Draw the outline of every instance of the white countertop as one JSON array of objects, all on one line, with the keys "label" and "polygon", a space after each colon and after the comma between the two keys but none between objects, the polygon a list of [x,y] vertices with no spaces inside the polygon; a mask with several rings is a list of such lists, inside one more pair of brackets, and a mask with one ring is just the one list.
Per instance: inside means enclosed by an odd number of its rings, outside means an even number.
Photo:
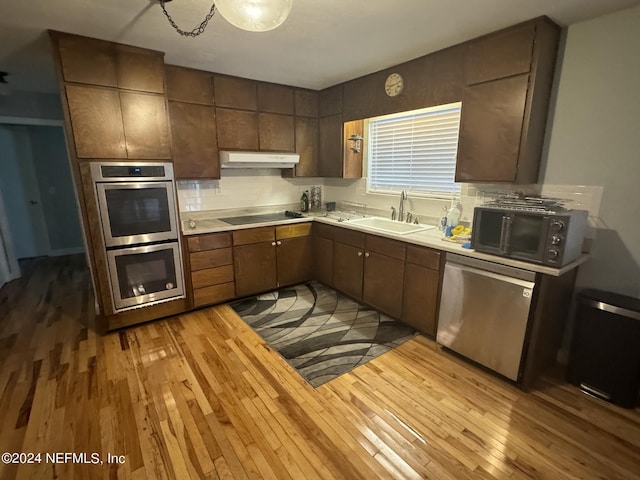
[{"label": "white countertop", "polygon": [[[314,221],[406,242],[417,245],[488,261],[500,264],[553,276],[559,276],[588,261],[589,255],[584,254],[575,261],[561,268],[555,268],[478,252],[474,250],[465,248],[458,244],[443,240],[443,233],[434,227],[428,230],[409,234],[398,234],[382,231],[353,223],[319,215],[310,214],[302,218],[298,218],[240,225],[231,225],[217,218],[203,214],[183,214],[182,227],[182,233],[186,236],[191,235],[231,231],[242,229],[298,223]],[[190,228],[188,219],[194,219],[196,228]]]}]

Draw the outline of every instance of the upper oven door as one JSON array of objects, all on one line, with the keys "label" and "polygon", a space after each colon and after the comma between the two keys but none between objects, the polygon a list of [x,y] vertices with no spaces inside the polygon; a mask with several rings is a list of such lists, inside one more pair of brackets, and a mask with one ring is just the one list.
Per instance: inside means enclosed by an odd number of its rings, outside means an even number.
[{"label": "upper oven door", "polygon": [[113,247],[154,242],[178,238],[175,204],[173,188],[173,182],[168,181],[160,182],[135,182],[97,183],[96,187],[102,227],[106,246]]}]

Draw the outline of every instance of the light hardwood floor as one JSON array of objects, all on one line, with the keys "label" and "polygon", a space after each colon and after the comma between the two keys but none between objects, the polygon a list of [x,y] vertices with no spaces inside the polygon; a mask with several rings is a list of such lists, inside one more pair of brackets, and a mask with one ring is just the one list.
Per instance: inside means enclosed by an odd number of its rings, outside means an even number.
[{"label": "light hardwood floor", "polygon": [[[383,478],[486,479],[625,479],[640,478],[640,410],[622,409],[585,396],[571,386],[549,382],[530,395],[440,350],[431,340],[420,337],[314,390],[226,306],[206,309],[100,336],[93,333],[93,297],[81,256],[30,261],[26,276],[0,290],[0,452],[41,452],[42,464],[0,465],[0,478],[67,479],[119,478],[148,479],[366,479]],[[107,454],[124,455],[125,464],[46,463],[45,454],[56,452],[97,453],[106,461]]]}]

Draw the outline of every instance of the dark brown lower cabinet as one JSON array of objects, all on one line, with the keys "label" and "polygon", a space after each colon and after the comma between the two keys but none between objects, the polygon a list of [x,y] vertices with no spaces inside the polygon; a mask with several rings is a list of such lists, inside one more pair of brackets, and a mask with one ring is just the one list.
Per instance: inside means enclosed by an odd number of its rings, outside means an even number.
[{"label": "dark brown lower cabinet", "polygon": [[241,297],[275,289],[281,286],[297,284],[309,281],[312,276],[312,248],[311,223],[302,223],[273,227],[263,227],[241,230],[233,232],[235,277],[237,295]]},{"label": "dark brown lower cabinet", "polygon": [[262,242],[248,245],[234,246],[234,258],[236,289],[238,297],[241,297],[270,290],[277,288],[276,259],[276,249],[272,242]]},{"label": "dark brown lower cabinet", "polygon": [[190,274],[187,278],[187,287],[192,295],[193,306],[197,307],[219,303],[235,297],[234,271],[231,233],[215,233],[188,237],[186,242],[188,254],[188,262]]},{"label": "dark brown lower cabinet", "polygon": [[336,241],[333,247],[334,256],[333,259],[333,284],[336,289],[357,300],[361,300],[363,291],[364,253],[363,248]]},{"label": "dark brown lower cabinet", "polygon": [[407,249],[407,260],[404,273],[403,303],[401,320],[433,338],[436,334],[437,322],[437,316],[439,301],[441,265],[441,256],[439,252],[426,248],[409,245]]},{"label": "dark brown lower cabinet", "polygon": [[364,266],[363,301],[380,311],[389,315],[397,319],[401,318],[403,298],[404,270],[405,269],[404,260],[390,257],[379,253],[366,251],[365,255]]},{"label": "dark brown lower cabinet", "polygon": [[333,265],[334,247],[332,239],[325,238],[313,235],[313,268],[314,278],[326,285],[333,286]]},{"label": "dark brown lower cabinet", "polygon": [[313,252],[311,236],[302,236],[288,239],[278,240],[276,249],[277,257],[277,276],[278,286],[294,285],[308,281],[312,278],[312,258]]}]

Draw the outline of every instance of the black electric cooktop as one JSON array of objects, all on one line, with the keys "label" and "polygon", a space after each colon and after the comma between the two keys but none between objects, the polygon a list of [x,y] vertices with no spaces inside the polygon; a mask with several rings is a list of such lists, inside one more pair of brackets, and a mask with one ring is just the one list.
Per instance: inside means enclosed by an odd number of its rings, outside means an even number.
[{"label": "black electric cooktop", "polygon": [[218,220],[234,225],[242,225],[276,221],[294,218],[301,218],[303,217],[302,213],[286,211],[284,212],[279,212],[263,214],[233,217],[221,218]]}]

